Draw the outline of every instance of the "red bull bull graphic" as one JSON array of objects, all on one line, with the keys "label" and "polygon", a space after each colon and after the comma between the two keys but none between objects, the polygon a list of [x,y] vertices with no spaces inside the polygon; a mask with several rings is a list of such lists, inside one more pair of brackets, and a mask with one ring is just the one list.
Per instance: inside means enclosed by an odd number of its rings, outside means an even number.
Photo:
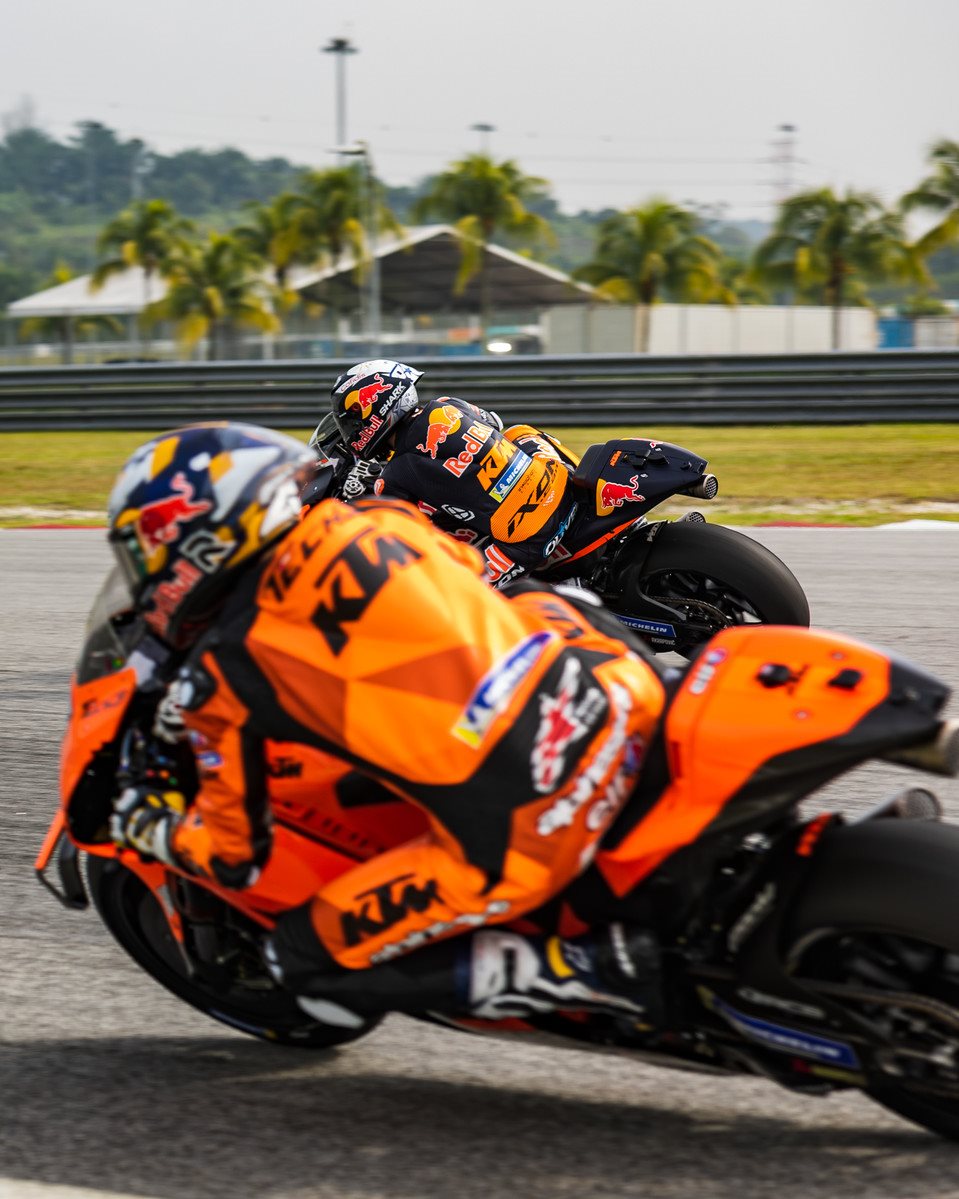
[{"label": "red bull bull graphic", "polygon": [[350,391],[345,398],[343,406],[345,412],[354,406],[359,406],[361,416],[365,421],[371,414],[374,401],[381,393],[392,391],[392,384],[384,381],[381,375],[376,374],[373,382],[363,387]]},{"label": "red bull bull graphic", "polygon": [[137,523],[137,530],[145,551],[149,554],[154,552],[159,546],[172,544],[180,534],[180,526],[211,510],[212,504],[207,500],[193,501],[194,488],[181,470],[174,477],[171,483],[172,492],[178,493],[142,506]]},{"label": "red bull bull graphic", "polygon": [[611,482],[602,479],[598,481],[596,494],[597,510],[600,515],[606,515],[627,502],[636,502],[645,500],[645,496],[638,492],[638,474],[634,474],[628,484]]},{"label": "red bull bull graphic", "polygon": [[415,447],[422,453],[428,453],[431,459],[435,460],[439,447],[446,441],[448,437],[459,429],[462,420],[456,409],[445,405],[430,412],[425,444],[421,443]]}]

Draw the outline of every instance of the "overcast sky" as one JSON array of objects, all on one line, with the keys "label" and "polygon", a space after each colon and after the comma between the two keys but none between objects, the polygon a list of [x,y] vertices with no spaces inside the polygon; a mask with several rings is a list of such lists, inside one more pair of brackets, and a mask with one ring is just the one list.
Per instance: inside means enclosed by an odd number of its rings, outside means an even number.
[{"label": "overcast sky", "polygon": [[40,124],[62,137],[78,119],[96,119],[165,151],[190,146],[236,145],[257,158],[279,154],[300,163],[331,166],[335,134],[333,57],[318,51],[332,36],[349,36],[360,52],[347,60],[348,135],[370,142],[379,174],[391,184],[409,183],[482,144],[474,123],[493,124],[490,151],[550,180],[563,209],[623,207],[659,192],[679,201],[728,205],[730,215],[768,219],[781,166],[772,162],[777,125],[797,125],[795,184],[868,187],[890,201],[920,177],[927,148],[937,137],[959,138],[959,0],[478,0],[330,0],[0,0],[0,111],[10,110],[24,94],[36,101]]}]

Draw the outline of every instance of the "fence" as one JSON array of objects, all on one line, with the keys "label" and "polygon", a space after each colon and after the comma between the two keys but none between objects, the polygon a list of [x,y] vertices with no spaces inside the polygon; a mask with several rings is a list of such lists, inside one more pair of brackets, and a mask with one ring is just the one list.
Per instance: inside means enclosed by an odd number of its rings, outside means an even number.
[{"label": "fence", "polygon": [[[641,355],[436,359],[417,360],[427,374],[420,391],[427,399],[446,392],[498,411],[507,421],[524,420],[548,426],[618,426],[847,423],[959,421],[959,351],[885,353],[655,358]],[[309,428],[329,409],[329,384],[350,362],[329,360],[324,362],[255,362],[170,365],[156,364],[0,370],[0,430],[162,429],[202,419],[238,419],[280,428]]]}]

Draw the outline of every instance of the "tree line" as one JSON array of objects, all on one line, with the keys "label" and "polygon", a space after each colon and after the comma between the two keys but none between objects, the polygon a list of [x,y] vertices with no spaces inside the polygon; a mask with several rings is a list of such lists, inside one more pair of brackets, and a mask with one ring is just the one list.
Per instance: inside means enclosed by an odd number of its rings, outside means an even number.
[{"label": "tree line", "polygon": [[[166,294],[145,308],[143,329],[160,320],[171,321],[185,347],[205,338],[213,358],[230,353],[239,328],[275,332],[302,299],[288,286],[294,266],[339,265],[349,257],[361,273],[369,256],[368,235],[375,220],[376,234],[401,232],[403,221],[440,220],[454,225],[461,238],[461,267],[454,286],[460,291],[477,275],[483,327],[490,314],[483,271],[483,246],[495,240],[544,258],[555,245],[558,213],[545,179],[525,174],[516,163],[472,153],[400,196],[355,164],[316,171],[276,170],[285,184],[273,194],[253,196],[225,232],[205,230],[169,197],[134,201],[99,228],[94,286],[131,265],[142,266],[148,290],[154,278],[164,278]],[[781,205],[771,232],[750,253],[724,242],[716,222],[661,197],[630,209],[596,214],[591,252],[571,272],[608,300],[638,305],[648,340],[648,310],[656,301],[738,304],[784,302],[827,304],[834,309],[834,340],[838,344],[838,311],[843,305],[869,303],[871,291],[896,284],[913,287],[917,312],[939,309],[929,257],[959,254],[959,143],[943,139],[931,149],[927,176],[889,208],[868,192],[814,189],[791,197]],[[36,129],[10,132],[0,147],[0,193],[13,139],[22,183],[29,159],[23,149]],[[931,214],[935,224],[921,237],[911,241],[906,234],[906,216],[915,210]],[[69,343],[79,330],[62,326],[45,330]],[[25,326],[26,336],[45,331],[37,324]],[[121,161],[135,170],[133,150]]]}]

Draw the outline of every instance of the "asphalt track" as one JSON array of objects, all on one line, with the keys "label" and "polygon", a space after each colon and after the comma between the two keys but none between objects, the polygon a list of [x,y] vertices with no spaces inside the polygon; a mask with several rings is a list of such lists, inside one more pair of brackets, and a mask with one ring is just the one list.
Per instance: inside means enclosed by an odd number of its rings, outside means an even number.
[{"label": "asphalt track", "polygon": [[[318,1054],[269,1047],[219,1026],[177,1002],[131,964],[89,913],[66,913],[34,883],[30,866],[55,803],[58,744],[66,712],[66,683],[85,615],[107,561],[102,532],[11,531],[0,536],[0,1199],[63,1199],[97,1195],[181,1199],[228,1197],[378,1199],[673,1196],[763,1199],[959,1196],[959,1148],[939,1141],[854,1095],[800,1100],[763,1081],[717,1079],[654,1069],[628,1060],[483,1040],[391,1018],[369,1039],[337,1052]],[[927,532],[860,530],[755,530],[791,566],[808,589],[815,622],[891,646],[959,684],[958,529]],[[824,803],[861,807],[913,777],[891,767],[869,766],[822,795]],[[938,786],[952,820],[959,820],[959,783]]]}]

